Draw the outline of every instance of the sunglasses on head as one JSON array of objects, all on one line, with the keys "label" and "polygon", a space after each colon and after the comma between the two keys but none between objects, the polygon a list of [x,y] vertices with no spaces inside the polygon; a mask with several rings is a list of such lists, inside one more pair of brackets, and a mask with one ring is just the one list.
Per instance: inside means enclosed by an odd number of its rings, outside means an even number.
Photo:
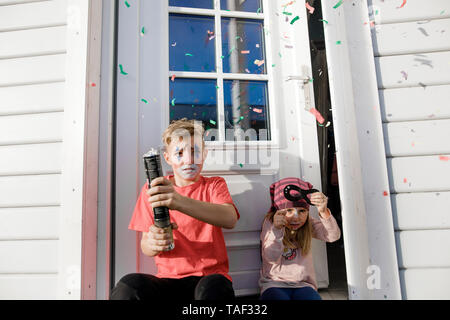
[{"label": "sunglasses on head", "polygon": [[[299,201],[303,199],[310,205],[312,205],[309,198],[308,199],[307,195],[312,193],[319,192],[317,189],[304,190],[299,187],[295,185],[287,185],[284,189],[284,197],[288,200],[294,202]],[[294,196],[290,194],[293,190],[298,192],[299,194]]]}]

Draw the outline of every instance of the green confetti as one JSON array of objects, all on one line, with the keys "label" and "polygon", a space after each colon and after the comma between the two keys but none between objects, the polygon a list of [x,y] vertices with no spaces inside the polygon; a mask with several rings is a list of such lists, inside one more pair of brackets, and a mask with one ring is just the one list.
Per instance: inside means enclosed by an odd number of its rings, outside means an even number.
[{"label": "green confetti", "polygon": [[244,118],[244,116],[239,117],[241,118],[234,124],[239,124]]},{"label": "green confetti", "polygon": [[216,89],[219,89],[219,86],[216,85]]},{"label": "green confetti", "polygon": [[216,122],[213,120],[208,121],[213,125],[216,125]]},{"label": "green confetti", "polygon": [[339,45],[343,43],[341,41],[337,41],[336,44]]},{"label": "green confetti", "polygon": [[145,35],[145,27],[142,27],[141,32],[142,35]]},{"label": "green confetti", "polygon": [[445,12],[445,10],[442,10],[440,13],[440,15],[443,15]]},{"label": "green confetti", "polygon": [[175,99],[172,99],[171,104],[172,106],[176,106],[175,105],[176,98],[174,98]]},{"label": "green confetti", "polygon": [[276,65],[277,64],[272,64],[272,67],[275,67]]},{"label": "green confetti", "polygon": [[243,164],[240,163],[239,165],[242,169],[243,168]]},{"label": "green confetti", "polygon": [[189,53],[186,53],[185,56],[187,56],[192,57],[193,55]]},{"label": "green confetti", "polygon": [[256,13],[261,13],[262,9],[261,7],[257,9]]},{"label": "green confetti", "polygon": [[333,8],[335,9],[342,5],[343,1],[344,0],[340,0]]},{"label": "green confetti", "polygon": [[328,24],[328,21],[324,19],[319,19],[319,21],[324,22],[327,24]]},{"label": "green confetti", "polygon": [[282,54],[279,52],[278,54],[280,58],[282,58]]},{"label": "green confetti", "polygon": [[126,75],[128,75],[128,73],[126,73],[123,69],[123,67],[120,63],[119,66],[121,74]]},{"label": "green confetti", "polygon": [[300,19],[299,15],[298,17],[297,15],[295,18],[294,17],[290,23],[291,25],[295,23],[296,21]]},{"label": "green confetti", "polygon": [[289,12],[285,12],[284,10],[283,14],[290,16],[293,14]]},{"label": "green confetti", "polygon": [[129,8],[130,8],[130,3],[129,5],[128,1],[125,1],[125,5]]},{"label": "green confetti", "polygon": [[145,99],[142,99],[140,100],[146,104],[149,104],[149,102]]}]

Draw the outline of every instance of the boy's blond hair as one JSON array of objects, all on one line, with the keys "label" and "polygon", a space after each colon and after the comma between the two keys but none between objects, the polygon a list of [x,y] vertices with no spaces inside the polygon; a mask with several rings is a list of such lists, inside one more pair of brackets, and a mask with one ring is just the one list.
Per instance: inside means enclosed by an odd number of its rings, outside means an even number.
[{"label": "boy's blond hair", "polygon": [[169,146],[173,139],[177,137],[181,139],[189,136],[197,139],[201,139],[203,145],[204,147],[204,130],[202,122],[195,120],[190,120],[186,118],[181,119],[172,121],[171,123],[164,132],[162,138],[164,144],[166,148]]}]

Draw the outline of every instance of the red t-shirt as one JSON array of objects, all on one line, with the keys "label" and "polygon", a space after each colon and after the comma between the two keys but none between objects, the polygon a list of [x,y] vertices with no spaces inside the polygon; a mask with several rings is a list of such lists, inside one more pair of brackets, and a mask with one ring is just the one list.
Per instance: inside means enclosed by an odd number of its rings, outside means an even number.
[{"label": "red t-shirt", "polygon": [[[157,277],[164,278],[179,278],[191,276],[203,276],[216,273],[221,274],[232,280],[228,273],[229,269],[228,258],[222,228],[211,225],[175,210],[169,210],[171,221],[178,225],[178,229],[173,231],[175,248],[170,251],[161,253],[154,257],[158,270]],[[173,186],[179,194],[193,199],[216,204],[233,204],[239,220],[240,215],[230,196],[227,185],[224,179],[220,177],[206,177],[200,176],[199,180],[193,184],[183,187]],[[148,188],[146,183],[143,187],[137,201],[133,215],[128,228],[136,231],[147,232],[153,223],[153,211],[146,192]],[[174,175],[164,177],[169,180]]]}]

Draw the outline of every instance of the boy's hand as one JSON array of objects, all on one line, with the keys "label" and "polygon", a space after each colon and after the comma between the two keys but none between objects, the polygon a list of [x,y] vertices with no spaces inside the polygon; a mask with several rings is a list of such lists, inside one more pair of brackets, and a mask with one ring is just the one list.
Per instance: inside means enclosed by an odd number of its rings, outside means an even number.
[{"label": "boy's hand", "polygon": [[[155,255],[168,250],[170,244],[173,240],[171,235],[170,230],[160,228],[154,225],[151,225],[148,233],[144,233],[143,237],[143,241],[145,241],[145,245],[146,249],[153,251]],[[176,223],[172,223],[172,229],[177,229],[178,227]]]},{"label": "boy's hand", "polygon": [[317,192],[312,194],[310,200],[312,204],[312,205],[316,206],[320,214],[325,217],[328,216],[328,212],[327,207],[328,199],[324,194],[320,192]]},{"label": "boy's hand", "polygon": [[285,216],[286,212],[280,210],[276,212],[273,218],[273,224],[275,228],[280,229],[281,229],[287,225],[287,220]]},{"label": "boy's hand", "polygon": [[161,207],[167,207],[173,210],[179,210],[183,197],[175,191],[172,183],[168,180],[163,177],[159,177],[152,180],[151,188],[147,190],[148,200],[152,206],[152,208]]}]

